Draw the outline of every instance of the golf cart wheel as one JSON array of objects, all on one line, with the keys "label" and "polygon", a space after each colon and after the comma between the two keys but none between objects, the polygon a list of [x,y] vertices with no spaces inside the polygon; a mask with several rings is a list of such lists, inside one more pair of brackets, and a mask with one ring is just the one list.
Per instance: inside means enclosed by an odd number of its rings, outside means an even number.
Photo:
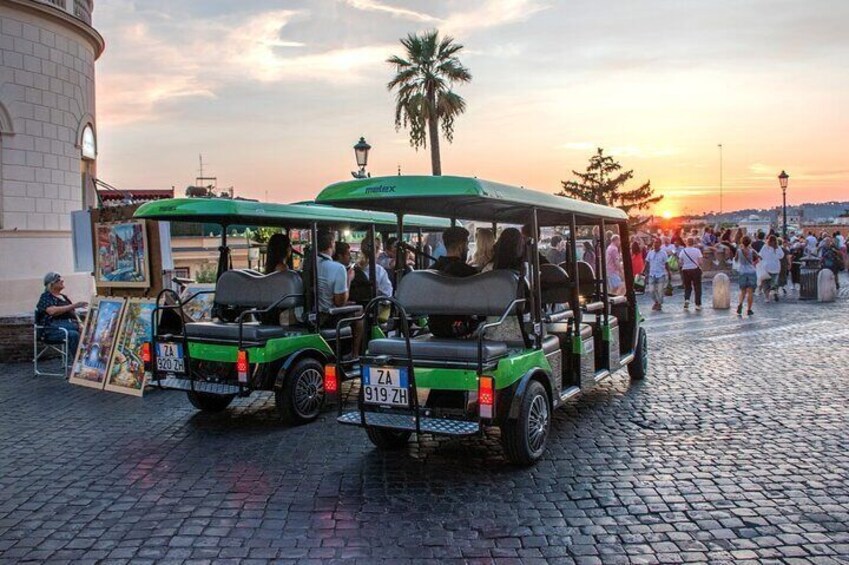
[{"label": "golf cart wheel", "polygon": [[223,411],[229,406],[235,395],[222,395],[199,392],[189,390],[187,394],[189,400],[194,407],[204,412],[215,413]]},{"label": "golf cart wheel", "polygon": [[389,451],[400,450],[407,446],[412,433],[411,431],[369,427],[366,429],[368,437],[373,444],[379,449]]},{"label": "golf cart wheel", "polygon": [[638,340],[634,358],[628,365],[628,371],[632,380],[641,380],[646,377],[648,370],[648,350],[646,333],[644,328],[640,328],[638,336]]},{"label": "golf cart wheel", "polygon": [[534,380],[529,382],[521,403],[518,419],[508,421],[501,426],[501,441],[503,450],[506,457],[512,463],[523,466],[533,465],[543,454],[545,450],[551,421],[551,408],[547,392],[540,382]]},{"label": "golf cart wheel", "polygon": [[323,366],[313,358],[305,358],[300,360],[283,375],[283,386],[275,391],[275,398],[278,414],[285,424],[295,425],[310,422],[316,420],[324,404],[325,396],[323,377]]}]

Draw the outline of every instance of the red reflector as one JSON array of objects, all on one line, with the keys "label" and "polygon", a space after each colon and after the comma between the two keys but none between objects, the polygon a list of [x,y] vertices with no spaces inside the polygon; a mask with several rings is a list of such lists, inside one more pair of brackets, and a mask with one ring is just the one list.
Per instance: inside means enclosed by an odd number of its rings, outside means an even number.
[{"label": "red reflector", "polygon": [[143,342],[141,350],[141,355],[143,363],[150,363],[152,359],[151,354],[151,344],[148,342]]},{"label": "red reflector", "polygon": [[338,384],[336,368],[336,364],[329,364],[325,365],[324,372],[324,388],[326,393],[332,394],[338,392]]},{"label": "red reflector", "polygon": [[240,350],[237,355],[236,368],[239,382],[243,383],[247,383],[247,376],[249,368],[247,352],[243,350]]},{"label": "red reflector", "polygon": [[481,418],[493,418],[495,397],[494,392],[494,381],[492,377],[488,376],[479,376],[479,409]]}]

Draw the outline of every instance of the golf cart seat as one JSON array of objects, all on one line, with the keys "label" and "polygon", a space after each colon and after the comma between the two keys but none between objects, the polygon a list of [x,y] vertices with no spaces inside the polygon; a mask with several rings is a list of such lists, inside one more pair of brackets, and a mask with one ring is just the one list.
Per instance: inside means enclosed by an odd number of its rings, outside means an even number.
[{"label": "golf cart seat", "polygon": [[[409,316],[430,315],[496,317],[501,317],[521,294],[523,287],[518,274],[508,270],[497,270],[462,278],[453,277],[434,271],[425,270],[408,273],[401,280],[395,297]],[[478,361],[479,343],[477,337],[466,339],[457,339],[429,336],[422,336],[409,340],[413,360],[472,362]],[[506,355],[511,347],[524,347],[524,336],[518,334],[515,341],[483,339],[480,350],[484,364]],[[402,337],[372,339],[368,346],[368,355],[385,355],[407,358],[406,340]]]},{"label": "golf cart seat", "polygon": [[571,280],[565,270],[558,265],[550,264],[540,264],[541,301],[543,305],[567,304],[570,299]]},{"label": "golf cart seat", "polygon": [[[267,319],[278,319],[273,314],[281,310],[303,306],[303,283],[299,274],[293,271],[277,272],[266,275],[258,275],[254,272],[237,270],[223,272],[216,285],[214,310],[219,318],[219,321],[191,323],[184,324],[186,337],[235,342],[239,340],[239,324],[237,320],[241,314],[250,310],[264,310],[273,307],[271,311],[260,317]],[[290,329],[276,324],[257,322],[247,317],[242,324],[242,340],[250,342],[261,343],[274,338],[285,336]]]}]

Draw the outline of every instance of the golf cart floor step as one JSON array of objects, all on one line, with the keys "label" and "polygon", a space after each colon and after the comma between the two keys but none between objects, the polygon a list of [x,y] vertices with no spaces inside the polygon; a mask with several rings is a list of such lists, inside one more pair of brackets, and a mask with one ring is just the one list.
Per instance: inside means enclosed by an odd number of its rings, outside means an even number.
[{"label": "golf cart floor step", "polygon": [[151,382],[157,384],[164,388],[190,391],[191,390],[199,392],[224,395],[240,394],[240,387],[233,385],[218,383],[213,383],[202,381],[195,381],[188,379],[171,377],[156,381]]},{"label": "golf cart floor step", "polygon": [[[420,417],[420,429],[422,433],[427,433],[462,436],[477,434],[480,430],[479,423],[466,421]],[[415,431],[416,427],[414,417],[410,415],[369,412],[365,412],[365,421],[368,426]],[[337,421],[343,424],[358,425],[362,423],[360,412],[354,411],[343,414]]]}]

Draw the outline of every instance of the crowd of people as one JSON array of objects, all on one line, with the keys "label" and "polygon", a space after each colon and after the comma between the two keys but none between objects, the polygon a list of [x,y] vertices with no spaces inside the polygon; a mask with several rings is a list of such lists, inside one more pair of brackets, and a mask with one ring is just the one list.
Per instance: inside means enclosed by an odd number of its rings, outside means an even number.
[{"label": "crowd of people", "polygon": [[[645,238],[633,238],[630,249],[635,286],[650,293],[655,311],[662,311],[665,296],[673,294],[672,274],[679,271],[684,291],[684,308],[688,310],[692,297],[697,311],[702,309],[702,276],[710,256],[715,267],[720,265],[720,258],[730,262],[736,274],[739,288],[737,315],[752,315],[755,294],[762,295],[765,301],[779,301],[779,297],[798,290],[801,283],[800,269],[803,259],[818,259],[822,268],[832,270],[839,289],[839,272],[849,267],[846,237],[839,232],[815,234],[811,231],[791,234],[785,239],[773,230],[767,232],[759,231],[753,238],[741,228],[718,230],[708,227],[701,230],[694,229],[687,233],[682,230],[660,231]],[[611,249],[617,247],[609,237],[607,270],[609,287],[616,288],[621,279],[621,271],[611,268]]]}]

